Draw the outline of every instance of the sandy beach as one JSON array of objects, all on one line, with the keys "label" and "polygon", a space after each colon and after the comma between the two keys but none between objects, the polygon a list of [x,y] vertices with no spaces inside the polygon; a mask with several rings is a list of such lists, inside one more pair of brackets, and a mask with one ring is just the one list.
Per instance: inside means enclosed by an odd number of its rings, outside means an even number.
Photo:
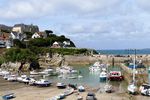
[{"label": "sandy beach", "polygon": [[[14,82],[9,82],[0,78],[0,96],[2,96],[9,93],[14,93],[16,97],[17,98],[11,99],[14,100],[47,100],[63,92],[65,90],[63,89],[58,89],[55,84],[53,84],[49,87],[42,87],[44,88],[32,86],[26,85],[22,83]],[[87,99],[86,98],[87,93],[90,92],[94,92],[96,94],[97,100],[141,100],[141,99],[145,100],[149,100],[150,98],[148,97],[137,95],[139,96],[131,96],[124,92],[122,93],[117,92],[111,93],[103,93],[97,92],[91,88],[87,88],[85,92],[79,93],[83,98],[83,100]],[[77,93],[78,92],[74,93],[66,97],[64,100],[77,100]]]}]

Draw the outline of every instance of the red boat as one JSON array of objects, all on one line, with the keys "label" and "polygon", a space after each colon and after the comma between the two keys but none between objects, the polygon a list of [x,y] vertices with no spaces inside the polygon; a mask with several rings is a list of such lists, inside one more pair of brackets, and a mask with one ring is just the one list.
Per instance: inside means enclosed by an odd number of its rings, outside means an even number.
[{"label": "red boat", "polygon": [[124,78],[121,72],[122,71],[110,71],[108,78],[110,81],[120,81],[124,80]]}]

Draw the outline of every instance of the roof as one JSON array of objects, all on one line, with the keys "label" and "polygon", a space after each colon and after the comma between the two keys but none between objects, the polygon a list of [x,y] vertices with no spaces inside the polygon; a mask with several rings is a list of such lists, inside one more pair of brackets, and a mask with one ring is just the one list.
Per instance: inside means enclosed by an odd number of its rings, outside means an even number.
[{"label": "roof", "polygon": [[53,44],[56,45],[60,44],[59,43],[55,41]]},{"label": "roof", "polygon": [[10,33],[9,33],[4,32],[0,33],[0,40],[8,40],[10,36]]}]

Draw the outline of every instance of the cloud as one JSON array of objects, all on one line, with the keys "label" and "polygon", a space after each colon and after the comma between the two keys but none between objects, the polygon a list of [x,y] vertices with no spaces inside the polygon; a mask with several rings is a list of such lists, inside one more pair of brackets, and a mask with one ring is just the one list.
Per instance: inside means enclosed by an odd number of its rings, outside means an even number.
[{"label": "cloud", "polygon": [[[104,42],[107,46],[110,42],[110,46],[113,42],[119,47],[119,43],[125,43],[125,47],[128,44],[123,42],[127,41],[132,44],[138,41],[139,40],[143,41],[145,44],[144,39],[146,41],[150,41],[149,37],[150,29],[150,20],[149,22],[150,14],[150,0],[6,0],[2,0],[1,4],[0,5],[0,13],[3,13],[0,17],[0,22],[4,22],[8,23],[8,20],[14,23],[19,22],[31,23],[33,22],[38,25],[43,28],[41,29],[52,28],[55,32],[60,34],[64,34],[77,42],[79,41],[84,42],[80,44],[84,46],[85,46],[86,42],[90,41],[92,47],[92,44]],[[122,47],[121,44],[120,47]]]},{"label": "cloud", "polygon": [[[80,14],[87,14],[99,11],[103,12],[103,11],[112,7],[112,6],[114,7],[121,1],[119,0],[112,0],[108,2],[107,0],[37,0],[9,0],[6,8],[6,5],[2,6],[0,12],[4,13],[3,14],[2,18],[25,18],[36,17],[48,15],[50,16],[51,15],[53,16],[58,15],[63,13]],[[2,3],[5,3],[6,1],[5,2],[3,1]]]}]

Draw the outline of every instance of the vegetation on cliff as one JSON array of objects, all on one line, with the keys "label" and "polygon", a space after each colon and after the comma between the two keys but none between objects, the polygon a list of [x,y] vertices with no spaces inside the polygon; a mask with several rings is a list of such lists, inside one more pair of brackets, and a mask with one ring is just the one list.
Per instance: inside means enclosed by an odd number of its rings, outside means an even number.
[{"label": "vegetation on cliff", "polygon": [[[29,39],[29,41],[20,41],[16,39],[14,39],[14,46],[16,47],[23,48],[35,46],[38,47],[48,47],[52,46],[55,41],[63,43],[65,41],[70,41],[70,45],[67,46],[70,47],[75,47],[75,44],[69,39],[64,36],[65,35],[58,36],[54,34],[50,34],[50,36],[49,34],[47,38],[41,38]],[[29,36],[30,35],[32,34],[28,32]]]}]

